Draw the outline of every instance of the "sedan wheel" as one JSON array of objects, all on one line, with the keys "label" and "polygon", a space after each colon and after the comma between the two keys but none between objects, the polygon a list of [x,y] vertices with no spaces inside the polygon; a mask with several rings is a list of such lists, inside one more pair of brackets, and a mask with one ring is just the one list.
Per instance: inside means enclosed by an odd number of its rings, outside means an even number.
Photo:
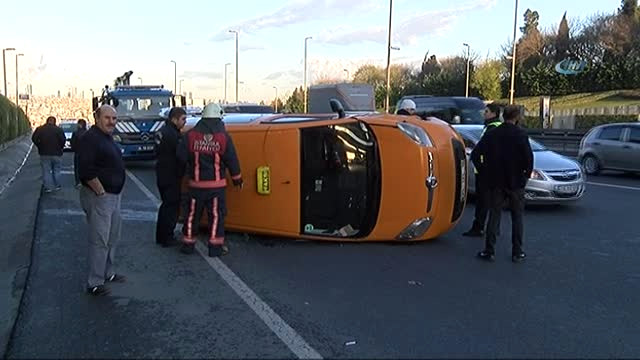
[{"label": "sedan wheel", "polygon": [[594,175],[599,173],[600,171],[600,165],[598,160],[592,155],[587,155],[583,160],[583,165],[585,170],[588,175]]}]

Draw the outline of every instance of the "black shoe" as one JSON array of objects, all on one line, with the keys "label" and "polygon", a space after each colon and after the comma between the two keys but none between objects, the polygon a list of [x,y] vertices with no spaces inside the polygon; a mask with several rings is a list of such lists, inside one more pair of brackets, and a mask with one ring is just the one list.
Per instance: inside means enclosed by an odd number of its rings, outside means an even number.
[{"label": "black shoe", "polygon": [[477,257],[483,260],[492,262],[495,261],[495,255],[484,250],[477,254]]},{"label": "black shoe", "polygon": [[524,261],[526,257],[526,254],[523,252],[522,252],[512,255],[512,261],[515,263],[519,263]]},{"label": "black shoe", "polygon": [[193,245],[183,244],[180,250],[183,254],[193,254],[194,252],[195,245]]},{"label": "black shoe", "polygon": [[111,292],[103,285],[98,285],[100,286],[88,287],[86,292],[90,295],[95,296],[104,296],[109,294]]},{"label": "black shoe", "polygon": [[484,235],[484,231],[480,229],[473,229],[473,228],[468,231],[464,233],[463,232],[463,236],[470,237],[483,237]]},{"label": "black shoe", "polygon": [[208,249],[208,256],[211,257],[217,257],[227,255],[229,251],[228,247],[224,245],[220,246],[209,246]]}]

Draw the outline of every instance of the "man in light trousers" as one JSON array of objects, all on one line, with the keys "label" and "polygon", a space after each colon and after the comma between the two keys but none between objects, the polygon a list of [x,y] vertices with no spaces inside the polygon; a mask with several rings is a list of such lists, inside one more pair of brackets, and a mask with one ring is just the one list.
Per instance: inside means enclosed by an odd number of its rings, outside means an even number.
[{"label": "man in light trousers", "polygon": [[89,240],[87,292],[92,295],[100,296],[109,294],[109,289],[105,287],[105,282],[124,282],[126,277],[115,272],[114,261],[116,246],[120,239],[122,221],[120,212],[121,200],[121,194],[125,181],[125,169],[121,152],[111,136],[117,122],[116,110],[108,105],[103,105],[95,111],[96,125],[89,130],[80,138],[78,158],[79,176],[82,186],[80,193],[80,200],[89,225]]}]

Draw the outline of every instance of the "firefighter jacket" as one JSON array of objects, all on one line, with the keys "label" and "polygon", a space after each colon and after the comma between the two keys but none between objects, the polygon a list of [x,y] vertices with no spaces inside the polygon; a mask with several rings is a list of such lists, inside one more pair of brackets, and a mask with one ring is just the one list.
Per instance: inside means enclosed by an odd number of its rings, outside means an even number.
[{"label": "firefighter jacket", "polygon": [[203,118],[191,129],[185,133],[177,151],[179,159],[186,162],[186,174],[190,188],[207,189],[218,189],[225,188],[227,184],[226,177],[226,172],[228,168],[234,185],[242,184],[242,179],[239,162],[232,139],[226,131],[222,120],[213,118]]}]

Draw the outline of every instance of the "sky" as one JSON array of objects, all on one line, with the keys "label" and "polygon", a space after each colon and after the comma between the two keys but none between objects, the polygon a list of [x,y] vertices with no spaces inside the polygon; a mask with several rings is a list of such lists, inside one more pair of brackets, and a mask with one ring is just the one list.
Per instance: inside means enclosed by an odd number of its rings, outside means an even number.
[{"label": "sky", "polygon": [[[190,0],[174,1],[152,0],[113,0],[102,2],[80,0],[4,1],[0,27],[0,48],[16,47],[17,51],[6,51],[6,69],[9,94],[15,93],[15,56],[19,52],[19,87],[23,93],[27,83],[32,85],[34,95],[66,94],[72,88],[89,98],[91,88],[96,92],[126,71],[133,70],[132,83],[158,84],[174,90],[174,59],[179,91],[192,93],[195,99],[224,99],[225,66],[227,62],[227,101],[235,102],[235,35],[228,30],[238,30],[239,56],[239,101],[260,102],[284,97],[303,84],[305,37],[312,37],[307,44],[308,84],[321,79],[347,79],[363,64],[386,66],[389,11],[389,0]],[[482,58],[499,56],[502,46],[512,40],[515,0],[394,0],[392,10],[392,42],[391,62],[395,64],[419,64],[427,52],[440,58],[465,54],[466,48],[461,44],[468,43],[472,52]],[[522,26],[524,13],[528,8],[539,11],[541,29],[556,27],[566,10],[569,22],[583,20],[595,14],[614,12],[619,6],[620,0],[587,0],[573,2],[557,0],[520,0],[518,7],[518,27]]]}]

